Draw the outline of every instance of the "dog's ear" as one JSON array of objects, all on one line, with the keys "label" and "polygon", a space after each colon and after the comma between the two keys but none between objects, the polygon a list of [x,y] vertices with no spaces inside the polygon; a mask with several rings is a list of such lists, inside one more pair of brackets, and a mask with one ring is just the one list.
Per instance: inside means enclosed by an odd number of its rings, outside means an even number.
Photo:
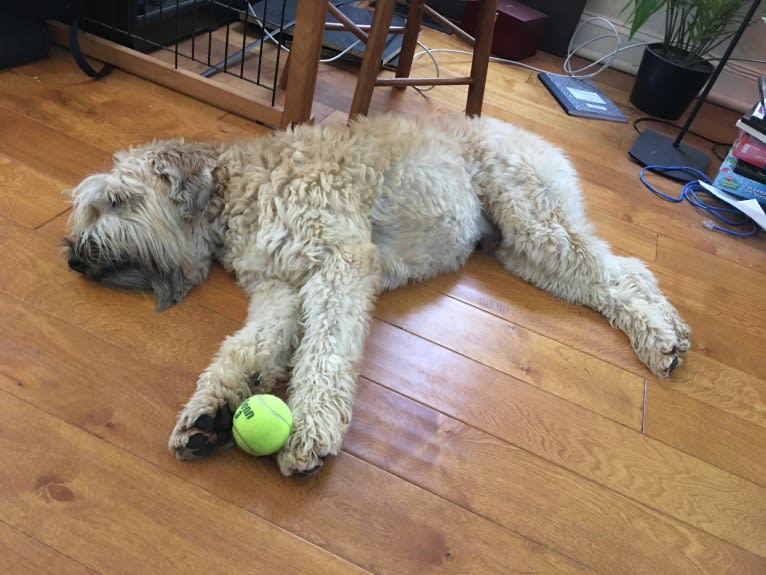
[{"label": "dog's ear", "polygon": [[184,275],[180,269],[177,269],[166,273],[155,275],[151,278],[151,285],[156,297],[156,311],[162,311],[182,300],[193,285]]},{"label": "dog's ear", "polygon": [[181,301],[193,285],[184,275],[180,269],[171,270],[166,272],[161,272],[155,269],[146,269],[135,266],[117,267],[100,278],[102,285],[126,289],[143,290],[153,290],[156,297],[156,311],[162,311]]},{"label": "dog's ear", "polygon": [[170,198],[178,204],[181,215],[186,219],[191,219],[201,214],[207,205],[210,198],[210,194],[215,184],[213,172],[216,164],[216,158],[212,149],[208,147],[195,147],[191,145],[174,144],[159,150],[152,156],[152,167],[156,173],[166,178],[170,186]]}]

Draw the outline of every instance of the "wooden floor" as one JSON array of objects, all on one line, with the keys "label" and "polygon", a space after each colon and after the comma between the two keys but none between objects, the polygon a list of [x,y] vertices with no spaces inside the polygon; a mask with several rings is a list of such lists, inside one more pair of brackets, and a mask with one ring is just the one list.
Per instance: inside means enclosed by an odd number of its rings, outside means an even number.
[{"label": "wooden floor", "polygon": [[[646,191],[626,153],[636,135],[630,125],[567,117],[530,71],[492,64],[484,113],[534,129],[568,152],[579,170],[591,220],[618,253],[643,257],[693,328],[693,347],[671,380],[658,381],[638,363],[625,337],[596,313],[562,302],[506,274],[490,257],[476,255],[461,272],[384,295],[378,304],[361,371],[355,417],[342,451],[314,479],[283,478],[272,459],[254,459],[234,449],[196,463],[177,462],[165,448],[176,414],[223,337],[243,322],[247,303],[230,278],[219,268],[181,304],[157,315],[152,296],[94,286],[67,269],[60,247],[69,207],[61,192],[94,171],[107,169],[115,149],[160,137],[227,139],[262,134],[265,128],[118,71],[98,82],[85,78],[65,51],[57,49],[46,60],[0,72],[0,448],[0,572],[13,574],[338,573],[425,574],[440,573],[763,574],[766,564],[766,239],[734,239],[703,228],[703,216],[688,205],[667,203]],[[461,109],[465,87],[440,87],[423,96],[378,89],[373,108],[416,112]],[[353,88],[353,75],[322,67],[315,106],[316,121],[343,121]],[[706,105],[694,128],[716,139],[732,139],[737,113]],[[640,114],[626,102],[632,79],[611,71],[598,81],[632,119]],[[438,54],[445,73],[463,73],[468,57]],[[542,54],[528,62],[559,71],[561,59]],[[456,44],[439,33],[425,33],[432,48]],[[677,185],[660,182],[669,193],[678,193]]]}]

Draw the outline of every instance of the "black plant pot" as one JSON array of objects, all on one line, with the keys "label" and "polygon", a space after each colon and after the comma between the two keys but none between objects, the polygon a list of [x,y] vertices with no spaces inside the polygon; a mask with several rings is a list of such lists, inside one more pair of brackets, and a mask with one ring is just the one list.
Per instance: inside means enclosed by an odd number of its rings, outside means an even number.
[{"label": "black plant pot", "polygon": [[713,67],[709,62],[701,60],[691,66],[682,66],[667,59],[661,55],[661,44],[651,44],[646,47],[638,70],[630,97],[630,102],[640,110],[653,116],[664,119],[675,120],[679,118],[702,88],[713,71]]}]

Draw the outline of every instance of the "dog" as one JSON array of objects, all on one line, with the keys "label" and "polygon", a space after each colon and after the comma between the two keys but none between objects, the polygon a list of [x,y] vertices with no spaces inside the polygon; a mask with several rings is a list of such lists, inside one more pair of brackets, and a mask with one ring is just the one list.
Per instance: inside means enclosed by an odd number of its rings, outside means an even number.
[{"label": "dog", "polygon": [[337,454],[351,419],[358,367],[377,294],[459,268],[478,246],[492,253],[508,271],[560,298],[596,309],[627,335],[640,360],[658,377],[667,377],[689,347],[689,328],[663,294],[647,267],[637,259],[614,255],[587,223],[576,172],[564,153],[533,133],[493,118],[444,115],[424,118],[382,115],[358,118],[347,125],[302,125],[259,138],[229,143],[187,143],[182,140],[158,141],[116,153],[112,171],[89,176],[71,191],[72,210],[64,246],[69,267],[90,279],[113,287],[154,290],[159,311],[180,301],[191,288],[204,280],[214,260],[233,273],[250,300],[245,326],[226,338],[179,415],[168,446],[179,459],[194,459],[231,444],[232,411],[249,395],[270,392],[278,382],[287,381],[288,403],[295,418],[290,436],[276,459],[284,475],[314,473],[328,456]]}]

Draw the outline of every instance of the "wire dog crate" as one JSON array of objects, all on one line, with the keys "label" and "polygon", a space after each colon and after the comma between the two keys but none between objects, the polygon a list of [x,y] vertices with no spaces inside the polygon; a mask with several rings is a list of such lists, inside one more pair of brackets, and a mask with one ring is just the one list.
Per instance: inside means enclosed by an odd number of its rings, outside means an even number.
[{"label": "wire dog crate", "polygon": [[[84,53],[138,75],[270,126],[285,127],[291,123],[307,121],[310,117],[327,4],[321,0],[111,0],[85,0],[80,18],[80,45]],[[281,85],[280,76],[286,66],[287,56],[275,43],[290,47],[293,61],[285,85]],[[64,25],[54,25],[54,38],[65,42],[67,30]]]}]

